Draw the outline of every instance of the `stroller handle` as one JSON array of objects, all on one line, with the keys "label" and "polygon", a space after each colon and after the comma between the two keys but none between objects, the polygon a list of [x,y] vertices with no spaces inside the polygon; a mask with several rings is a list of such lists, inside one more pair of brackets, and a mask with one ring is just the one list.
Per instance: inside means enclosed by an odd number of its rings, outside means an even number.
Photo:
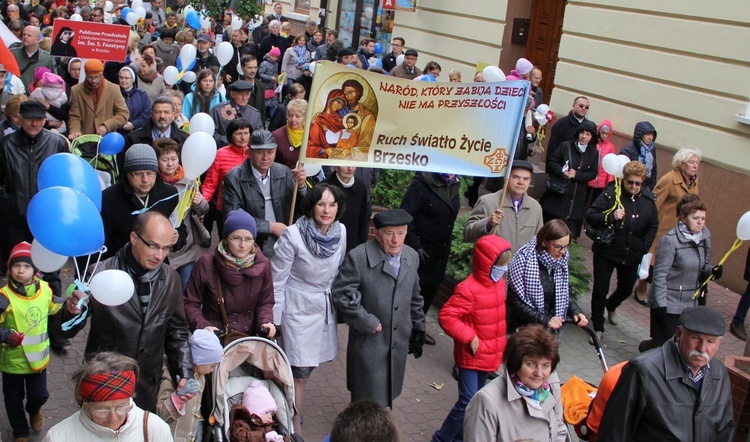
[{"label": "stroller handle", "polygon": [[597,355],[600,361],[601,366],[604,373],[608,372],[608,365],[605,358],[602,347],[601,343],[594,329],[588,325],[584,326],[578,326],[576,320],[569,318],[564,320],[564,325],[573,324],[577,326],[589,334],[590,337],[592,338]]}]

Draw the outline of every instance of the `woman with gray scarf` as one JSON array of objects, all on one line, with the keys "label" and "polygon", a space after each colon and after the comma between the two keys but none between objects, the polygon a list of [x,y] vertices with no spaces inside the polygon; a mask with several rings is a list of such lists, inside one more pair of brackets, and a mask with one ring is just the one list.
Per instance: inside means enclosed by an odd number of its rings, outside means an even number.
[{"label": "woman with gray scarf", "polygon": [[333,360],[337,353],[337,322],[330,295],[330,287],[344,259],[346,251],[346,227],[338,221],[344,211],[344,194],[338,187],[322,183],[309,191],[301,203],[303,216],[285,230],[274,246],[275,254],[272,260],[272,269],[275,300],[274,307],[274,323],[281,325],[282,346],[289,359],[294,377],[296,412],[294,418],[294,427],[300,434],[305,386],[313,369],[322,362]]}]

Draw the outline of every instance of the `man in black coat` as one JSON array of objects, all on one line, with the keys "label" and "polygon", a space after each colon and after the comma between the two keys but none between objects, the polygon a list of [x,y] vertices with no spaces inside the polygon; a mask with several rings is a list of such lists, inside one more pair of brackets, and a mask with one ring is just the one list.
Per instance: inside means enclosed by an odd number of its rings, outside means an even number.
[{"label": "man in black coat", "polygon": [[348,252],[358,245],[367,241],[369,230],[369,222],[372,209],[368,197],[368,185],[361,180],[355,178],[355,173],[356,167],[335,166],[333,171],[323,182],[340,188],[346,197],[345,202],[345,210],[339,221],[346,226],[347,232],[346,244]]},{"label": "man in black coat", "polygon": [[189,135],[183,131],[174,123],[175,116],[175,111],[174,104],[170,98],[165,96],[160,96],[152,102],[151,115],[151,119],[141,128],[132,131],[127,137],[125,147],[122,152],[118,155],[118,166],[121,171],[123,167],[123,163],[127,150],[132,146],[136,144],[146,144],[151,146],[156,139],[163,138],[170,138],[176,140],[181,149]]},{"label": "man in black coat", "polygon": [[579,125],[584,122],[589,111],[589,101],[586,97],[580,96],[574,99],[572,109],[566,117],[558,119],[550,131],[550,137],[548,142],[546,159],[552,157],[558,146],[563,142],[568,141],[572,141]]}]

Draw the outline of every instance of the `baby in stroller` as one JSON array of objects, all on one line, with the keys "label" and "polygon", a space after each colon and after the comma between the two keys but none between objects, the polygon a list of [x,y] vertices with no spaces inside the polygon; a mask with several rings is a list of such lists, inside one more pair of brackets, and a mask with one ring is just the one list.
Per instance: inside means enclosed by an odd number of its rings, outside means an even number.
[{"label": "baby in stroller", "polygon": [[261,381],[256,380],[245,390],[241,404],[234,405],[230,413],[231,431],[231,442],[284,442],[290,440],[281,436],[274,428],[278,428],[278,422],[275,421],[274,416],[277,410],[277,405],[270,392]]}]

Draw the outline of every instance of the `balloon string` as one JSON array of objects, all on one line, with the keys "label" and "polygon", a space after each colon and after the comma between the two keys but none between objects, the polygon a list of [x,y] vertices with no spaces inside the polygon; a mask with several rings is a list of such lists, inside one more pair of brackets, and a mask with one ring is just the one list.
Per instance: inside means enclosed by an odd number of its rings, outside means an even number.
[{"label": "balloon string", "polygon": [[85,294],[77,303],[77,308],[81,309],[80,313],[74,317],[62,324],[61,325],[62,330],[68,331],[86,319],[88,312],[88,306],[85,301],[89,298],[91,294],[86,284],[82,283],[80,279],[76,279],[74,282],[78,290]]},{"label": "balloon string", "polygon": [[131,215],[139,215],[151,209],[161,202],[163,202],[178,196],[185,192],[187,190],[187,186],[186,188],[179,191],[175,194],[165,198],[160,199],[150,206],[131,212]]},{"label": "balloon string", "polygon": [[[96,271],[101,260],[102,255],[108,250],[106,246],[103,246],[98,253],[97,259],[95,265],[94,263],[93,269],[91,272],[91,276],[86,280],[86,284],[88,284],[93,277],[94,274],[96,274]],[[87,262],[87,269],[88,267],[88,260]]]},{"label": "balloon string", "polygon": [[[717,265],[717,267],[723,265],[724,263],[733,252],[740,248],[744,241],[740,239],[736,239],[731,247],[725,254],[722,258]],[[692,297],[694,299],[699,296],[703,289],[708,283],[710,281],[715,277],[711,274],[701,285],[696,291]]]}]

